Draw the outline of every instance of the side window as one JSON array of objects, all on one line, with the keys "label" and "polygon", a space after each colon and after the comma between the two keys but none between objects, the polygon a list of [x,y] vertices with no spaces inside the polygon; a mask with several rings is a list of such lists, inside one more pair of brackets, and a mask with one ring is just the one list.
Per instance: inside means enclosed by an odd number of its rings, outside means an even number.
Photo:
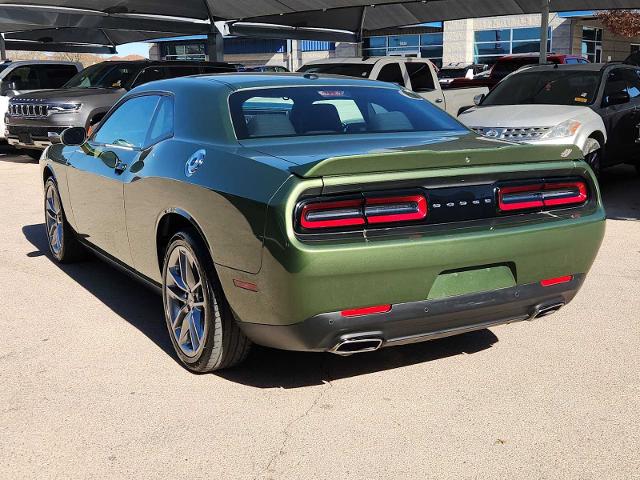
[{"label": "side window", "polygon": [[22,66],[16,68],[8,74],[5,80],[8,83],[15,83],[17,90],[34,90],[39,88],[40,82],[38,72],[31,66]]},{"label": "side window", "polygon": [[157,95],[146,95],[131,98],[120,105],[107,119],[102,122],[100,127],[93,137],[92,141],[99,144],[114,145],[128,147],[139,148],[143,148],[148,133],[159,98]]},{"label": "side window", "polygon": [[60,88],[78,72],[77,68],[73,65],[40,65],[39,67],[41,71],[41,83],[40,88],[45,89],[56,89]]},{"label": "side window", "polygon": [[567,58],[566,60],[565,58],[565,63],[568,64],[576,64],[578,63],[578,59],[574,58]]},{"label": "side window", "polygon": [[164,78],[164,73],[162,67],[149,67],[142,70],[136,79],[134,86],[142,85],[148,83],[152,81],[160,80]]},{"label": "side window", "polygon": [[413,91],[423,91],[432,90],[435,88],[429,65],[425,62],[405,63],[405,65],[408,72]]},{"label": "side window", "polygon": [[384,66],[381,70],[378,76],[377,80],[385,82],[394,83],[404,86],[405,85],[400,66],[398,63],[391,63]]},{"label": "side window", "polygon": [[621,94],[627,92],[627,83],[624,77],[622,69],[614,69],[609,73],[605,87],[604,96],[605,101],[609,96],[617,94]]},{"label": "side window", "polygon": [[626,69],[622,71],[627,84],[628,93],[632,99],[637,99],[640,95],[640,78],[637,70],[630,69]]},{"label": "side window", "polygon": [[169,96],[162,96],[158,105],[149,136],[148,145],[153,144],[173,134],[174,126],[174,114],[173,97]]}]

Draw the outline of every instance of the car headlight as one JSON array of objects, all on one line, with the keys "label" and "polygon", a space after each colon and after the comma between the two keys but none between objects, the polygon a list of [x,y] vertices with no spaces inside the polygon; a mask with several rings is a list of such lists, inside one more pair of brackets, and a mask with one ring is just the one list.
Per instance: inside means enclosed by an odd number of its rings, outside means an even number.
[{"label": "car headlight", "polygon": [[79,111],[81,107],[81,103],[61,103],[57,104],[48,104],[48,112],[53,114],[54,113],[68,113],[75,112]]},{"label": "car headlight", "polygon": [[574,120],[568,120],[551,128],[542,138],[545,139],[550,139],[570,137],[574,136],[578,130],[581,126],[581,122]]}]

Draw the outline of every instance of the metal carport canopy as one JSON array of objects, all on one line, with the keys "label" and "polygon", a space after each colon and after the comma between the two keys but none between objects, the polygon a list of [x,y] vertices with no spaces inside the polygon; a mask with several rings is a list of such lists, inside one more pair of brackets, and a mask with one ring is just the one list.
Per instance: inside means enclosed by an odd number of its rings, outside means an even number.
[{"label": "metal carport canopy", "polygon": [[287,38],[309,38],[314,35],[325,38],[335,35],[336,39],[357,39],[365,31],[430,22],[493,16],[542,13],[548,5],[550,11],[597,10],[609,9],[640,8],[640,0],[384,0],[171,0],[32,0],[18,3],[4,0],[0,0],[0,32],[4,33],[9,48],[18,47],[30,50],[107,51],[120,44],[162,37],[215,32],[214,22],[229,21],[230,31],[243,29],[244,33],[250,33],[252,27],[265,34]]}]

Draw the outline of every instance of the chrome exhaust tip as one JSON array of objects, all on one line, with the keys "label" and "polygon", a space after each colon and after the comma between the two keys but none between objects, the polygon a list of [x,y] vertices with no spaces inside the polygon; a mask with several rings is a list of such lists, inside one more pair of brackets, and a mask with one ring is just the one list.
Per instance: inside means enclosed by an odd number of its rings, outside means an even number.
[{"label": "chrome exhaust tip", "polygon": [[536,306],[532,315],[530,318],[531,320],[541,318],[552,314],[556,312],[566,305],[564,302],[559,302],[554,304],[540,305]]},{"label": "chrome exhaust tip", "polygon": [[354,354],[370,352],[377,350],[382,346],[383,340],[379,338],[361,338],[357,339],[347,339],[341,341],[329,351],[332,353],[343,356],[349,356]]}]

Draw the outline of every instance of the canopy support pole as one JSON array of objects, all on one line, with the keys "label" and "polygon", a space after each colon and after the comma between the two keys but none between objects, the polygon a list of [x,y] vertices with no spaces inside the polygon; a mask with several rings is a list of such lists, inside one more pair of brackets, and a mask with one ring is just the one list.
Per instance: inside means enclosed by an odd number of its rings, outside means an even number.
[{"label": "canopy support pole", "polygon": [[212,62],[224,62],[224,44],[222,35],[216,30],[215,32],[210,32],[207,36],[207,48],[208,60]]},{"label": "canopy support pole", "polygon": [[547,64],[548,44],[548,32],[549,26],[550,6],[549,4],[550,0],[542,0],[541,11],[541,24],[540,47],[540,53],[539,64]]},{"label": "canopy support pole", "polygon": [[6,50],[5,45],[4,34],[0,34],[0,60],[6,60]]}]

